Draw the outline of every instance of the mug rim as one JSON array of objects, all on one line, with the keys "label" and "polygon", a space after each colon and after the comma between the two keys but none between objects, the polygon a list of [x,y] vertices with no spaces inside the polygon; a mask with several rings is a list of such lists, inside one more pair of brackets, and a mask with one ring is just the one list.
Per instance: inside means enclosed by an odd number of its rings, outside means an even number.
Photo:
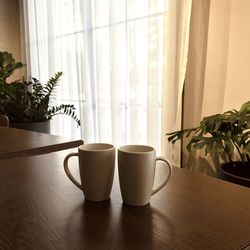
[{"label": "mug rim", "polygon": [[81,145],[77,148],[81,151],[96,152],[106,151],[109,150],[113,150],[115,148],[114,145],[107,143],[88,143],[86,144]]},{"label": "mug rim", "polygon": [[[124,145],[118,148],[118,151],[125,153],[136,154],[145,154],[153,152],[155,152],[155,148],[151,146],[142,144],[130,144],[132,145],[128,144],[130,145]],[[132,148],[138,148],[138,150],[132,150]]]}]

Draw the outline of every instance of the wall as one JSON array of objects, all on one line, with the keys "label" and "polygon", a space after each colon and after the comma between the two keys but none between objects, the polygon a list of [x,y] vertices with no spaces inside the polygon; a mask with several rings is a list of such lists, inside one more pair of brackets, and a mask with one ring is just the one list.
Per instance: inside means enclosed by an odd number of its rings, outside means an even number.
[{"label": "wall", "polygon": [[240,109],[241,104],[246,101],[250,100],[250,21],[250,0],[231,0],[230,17],[229,41],[228,50],[227,76],[226,81],[226,89],[224,99],[224,103],[223,107],[225,111],[232,108]]},{"label": "wall", "polygon": [[223,112],[224,106],[224,98],[227,75],[228,46],[230,19],[230,0],[211,0],[210,3],[208,36],[207,41],[207,49],[206,60],[203,98],[202,109],[202,117],[217,113]]},{"label": "wall", "polygon": [[[7,51],[13,54],[14,58],[17,60],[21,60],[22,56],[21,49],[20,27],[19,8],[19,1],[17,0],[0,0],[0,51]],[[13,77],[13,79],[20,79],[21,77],[21,71],[17,71]]]},{"label": "wall", "polygon": [[249,20],[250,6],[250,0],[211,0],[210,9],[209,26],[207,48],[207,55],[202,111],[202,116],[205,116],[235,108],[235,109],[239,109],[242,103],[250,100],[250,51],[249,47],[250,43],[250,24]]}]

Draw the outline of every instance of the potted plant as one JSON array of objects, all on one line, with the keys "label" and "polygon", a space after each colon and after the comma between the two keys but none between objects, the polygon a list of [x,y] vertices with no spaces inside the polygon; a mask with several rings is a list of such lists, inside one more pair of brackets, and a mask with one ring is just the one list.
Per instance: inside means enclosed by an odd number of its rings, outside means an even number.
[{"label": "potted plant", "polygon": [[43,132],[49,132],[49,122],[53,116],[60,114],[65,114],[71,116],[80,127],[80,121],[76,115],[74,105],[66,104],[62,104],[58,106],[50,106],[50,100],[53,98],[55,89],[62,75],[62,72],[58,72],[52,77],[48,81],[44,86],[38,80],[34,78],[30,81],[20,80],[8,83],[7,79],[15,70],[24,66],[21,62],[15,62],[15,60],[9,52],[0,52],[0,113],[7,116],[10,121],[10,126],[20,128],[33,130]]},{"label": "potted plant", "polygon": [[218,166],[217,171],[218,176],[223,179],[246,186],[250,187],[250,100],[242,105],[239,111],[235,110],[231,110],[223,113],[209,116],[203,118],[198,127],[172,132],[167,134],[169,142],[175,143],[177,141],[185,137],[188,138],[187,149],[191,154],[196,154],[202,151],[205,155],[209,154],[213,155],[213,152],[216,152],[218,156],[225,159],[225,163]]}]

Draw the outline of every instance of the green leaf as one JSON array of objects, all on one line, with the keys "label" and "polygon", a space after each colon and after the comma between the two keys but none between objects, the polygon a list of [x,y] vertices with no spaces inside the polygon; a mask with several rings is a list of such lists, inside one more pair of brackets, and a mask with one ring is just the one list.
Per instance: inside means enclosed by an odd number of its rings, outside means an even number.
[{"label": "green leaf", "polygon": [[200,125],[196,128],[187,129],[174,132],[167,134],[169,142],[175,142],[184,138],[184,136],[189,136],[190,140],[187,145],[187,150],[191,153],[196,153],[199,149],[206,154],[210,154],[214,152],[217,152],[222,155],[223,153],[226,154],[229,160],[233,158],[235,153],[240,156],[243,161],[245,159],[250,160],[250,100],[242,105],[240,111],[233,109],[225,112],[221,114],[217,114],[205,117],[201,120]]}]

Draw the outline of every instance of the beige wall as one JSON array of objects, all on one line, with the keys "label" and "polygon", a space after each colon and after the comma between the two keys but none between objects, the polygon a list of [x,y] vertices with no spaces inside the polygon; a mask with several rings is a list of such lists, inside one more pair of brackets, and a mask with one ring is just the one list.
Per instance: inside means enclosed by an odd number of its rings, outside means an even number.
[{"label": "beige wall", "polygon": [[230,17],[229,39],[228,52],[227,76],[226,81],[226,87],[224,101],[224,110],[234,108],[238,109],[243,102],[250,100],[250,0],[231,0]]},{"label": "beige wall", "polygon": [[205,76],[203,100],[202,111],[202,116],[205,116],[224,111],[234,108],[239,109],[242,103],[250,100],[250,31],[250,0],[211,0],[210,8],[209,27],[207,49],[207,55]]},{"label": "beige wall", "polygon": [[206,65],[204,85],[203,99],[202,108],[202,116],[205,116],[217,113],[223,112],[224,106],[224,95],[226,83],[227,73],[228,47],[229,30],[230,18],[230,0],[211,0],[210,5],[209,23],[207,43],[207,50]]},{"label": "beige wall", "polygon": [[[21,56],[20,29],[19,6],[19,1],[17,0],[0,0],[0,51],[7,51],[13,54],[14,58],[18,60],[21,60]],[[15,75],[15,79],[19,79],[21,77],[20,72],[16,72]]]}]

